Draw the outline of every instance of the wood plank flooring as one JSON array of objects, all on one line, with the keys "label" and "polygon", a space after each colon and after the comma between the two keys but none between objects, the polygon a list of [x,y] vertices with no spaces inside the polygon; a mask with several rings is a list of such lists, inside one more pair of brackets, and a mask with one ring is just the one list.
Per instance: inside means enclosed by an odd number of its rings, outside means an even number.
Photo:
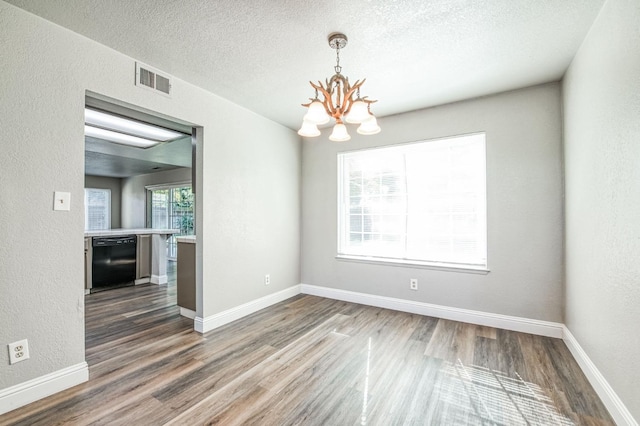
[{"label": "wood plank flooring", "polygon": [[1,416],[1,425],[431,425],[614,425],[612,420],[561,340],[495,329],[303,295],[285,301],[202,336],[192,330],[192,321],[180,317],[175,302],[175,283],[166,286],[144,285],[86,295],[86,358],[90,368],[90,381]]}]

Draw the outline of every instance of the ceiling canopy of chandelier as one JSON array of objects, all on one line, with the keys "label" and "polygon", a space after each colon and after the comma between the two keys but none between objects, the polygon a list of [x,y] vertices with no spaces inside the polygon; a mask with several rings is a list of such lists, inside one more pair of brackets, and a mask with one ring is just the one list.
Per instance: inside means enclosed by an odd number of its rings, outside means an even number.
[{"label": "ceiling canopy of chandelier", "polygon": [[[342,33],[332,33],[328,39],[330,47],[336,50],[336,59],[335,74],[329,79],[325,80],[325,84],[319,81],[317,85],[310,81],[310,85],[315,89],[315,98],[310,98],[311,102],[303,105],[309,109],[303,118],[303,124],[297,134],[306,137],[315,137],[321,134],[317,126],[328,123],[332,117],[336,121],[329,139],[333,141],[346,141],[351,139],[344,122],[358,124],[357,133],[364,135],[372,135],[381,132],[375,117],[370,110],[370,105],[377,101],[367,99],[367,96],[360,97],[360,89],[366,79],[356,81],[352,86],[347,78],[341,74],[340,57],[340,50],[347,45],[347,37]],[[322,94],[323,100],[318,98],[319,93]]]}]

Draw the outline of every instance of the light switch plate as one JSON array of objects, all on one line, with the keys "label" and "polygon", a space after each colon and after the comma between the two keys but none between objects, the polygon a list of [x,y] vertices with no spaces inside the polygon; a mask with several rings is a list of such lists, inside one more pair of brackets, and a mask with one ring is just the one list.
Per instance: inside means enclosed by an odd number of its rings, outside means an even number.
[{"label": "light switch plate", "polygon": [[70,211],[70,200],[71,194],[68,192],[63,192],[55,191],[54,194],[54,210],[65,211]]}]

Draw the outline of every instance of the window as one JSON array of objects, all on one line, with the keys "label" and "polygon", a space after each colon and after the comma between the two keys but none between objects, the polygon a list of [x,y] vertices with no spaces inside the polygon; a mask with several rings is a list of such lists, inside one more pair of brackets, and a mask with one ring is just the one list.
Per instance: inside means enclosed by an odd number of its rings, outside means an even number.
[{"label": "window", "polygon": [[486,227],[486,190],[485,135],[483,133],[338,154],[338,202],[339,218],[338,257],[365,260],[482,270],[487,268]]},{"label": "window", "polygon": [[[186,184],[184,185],[147,188],[149,192],[150,209],[151,227],[158,229],[180,229],[179,235],[194,235],[193,211],[194,207],[194,196],[190,185]],[[177,242],[174,234],[167,239],[167,257],[174,260],[177,256]]]},{"label": "window", "polygon": [[110,216],[111,208],[111,191],[108,189],[85,188],[85,230],[96,230],[111,229],[111,220]]}]

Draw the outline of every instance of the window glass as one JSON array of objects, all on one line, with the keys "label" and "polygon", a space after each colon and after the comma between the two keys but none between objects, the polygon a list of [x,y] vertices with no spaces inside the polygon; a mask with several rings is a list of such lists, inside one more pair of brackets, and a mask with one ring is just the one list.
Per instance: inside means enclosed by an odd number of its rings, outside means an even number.
[{"label": "window glass", "polygon": [[111,191],[108,189],[86,188],[85,191],[85,230],[102,230],[111,228],[110,214],[111,208]]},{"label": "window glass", "polygon": [[157,229],[178,229],[181,231],[176,235],[171,235],[167,240],[167,258],[172,259],[177,258],[177,245],[176,236],[183,235],[194,235],[194,197],[191,186],[171,186],[169,187],[149,190],[151,202],[151,227]]},{"label": "window glass", "polygon": [[338,154],[339,171],[338,188],[339,227],[338,256],[460,267],[486,268],[486,191],[485,134],[469,135]]}]

